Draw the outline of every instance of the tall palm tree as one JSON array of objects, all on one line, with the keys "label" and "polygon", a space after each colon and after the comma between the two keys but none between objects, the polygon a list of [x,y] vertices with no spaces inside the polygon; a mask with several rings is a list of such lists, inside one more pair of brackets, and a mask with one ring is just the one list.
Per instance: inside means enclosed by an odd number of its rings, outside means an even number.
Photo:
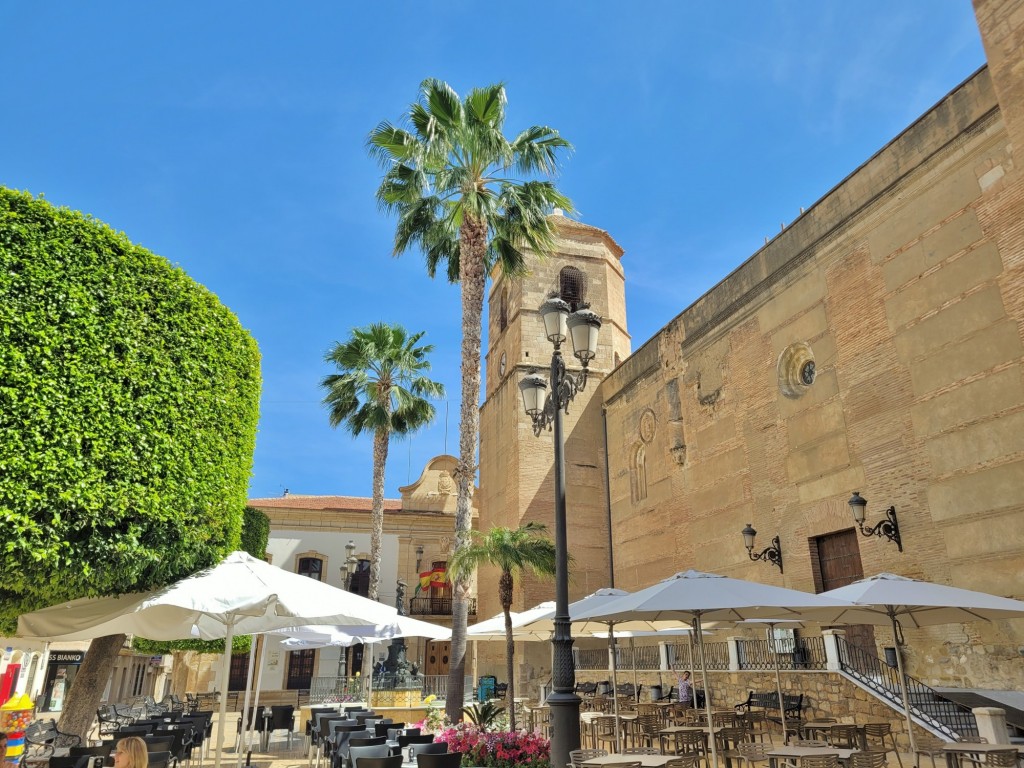
[{"label": "tall palm tree", "polygon": [[514,686],[514,642],[510,611],[513,597],[514,573],[529,570],[540,576],[551,577],[555,572],[556,553],[554,543],[546,534],[545,526],[534,521],[515,529],[493,526],[487,534],[471,532],[471,543],[454,553],[449,563],[449,569],[455,577],[468,576],[481,565],[493,565],[501,570],[498,586],[499,596],[505,619],[506,645],[506,670],[508,685],[506,697],[510,731],[515,731]]},{"label": "tall palm tree", "polygon": [[424,333],[409,335],[402,326],[377,323],[364,328],[354,328],[348,341],[337,342],[325,356],[325,361],[334,364],[340,372],[326,376],[320,384],[327,392],[323,401],[329,412],[331,427],[343,426],[355,437],[367,431],[373,434],[372,524],[371,539],[369,597],[376,600],[378,596],[383,528],[385,469],[391,435],[407,435],[430,423],[436,410],[427,398],[443,397],[444,386],[423,375],[431,369],[427,356],[433,349],[432,345],[416,346]]},{"label": "tall palm tree", "polygon": [[[556,206],[571,213],[571,202],[549,182],[531,177],[555,174],[559,152],[572,147],[553,127],[531,126],[510,140],[503,134],[506,100],[504,85],[496,84],[471,91],[464,100],[445,82],[430,78],[421,84],[419,98],[408,108],[405,127],[382,121],[370,134],[367,146],[386,171],[375,196],[383,209],[398,215],[393,252],[395,256],[413,248],[424,252],[428,274],[433,278],[441,265],[450,281],[460,283],[462,320],[460,433],[459,460],[456,468],[457,498],[454,551],[466,546],[471,529],[471,494],[475,475],[479,425],[480,368],[483,302],[487,276],[497,264],[508,276],[525,273],[524,250],[546,255],[554,247],[555,227],[548,216]],[[447,714],[454,723],[461,719],[464,688],[468,584],[456,579],[453,591],[451,660],[447,692]]]}]

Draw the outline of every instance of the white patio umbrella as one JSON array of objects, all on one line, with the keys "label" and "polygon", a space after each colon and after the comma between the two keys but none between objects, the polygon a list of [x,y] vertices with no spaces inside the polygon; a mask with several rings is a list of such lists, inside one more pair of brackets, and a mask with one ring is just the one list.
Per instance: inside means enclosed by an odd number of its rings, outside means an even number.
[{"label": "white patio umbrella", "polygon": [[897,668],[911,749],[916,751],[910,703],[907,691],[902,649],[904,645],[903,626],[918,628],[943,624],[1018,618],[1024,617],[1024,601],[995,596],[984,593],[909,578],[889,573],[882,573],[824,593],[819,596],[851,601],[860,604],[843,613],[835,623],[891,625],[896,643]]},{"label": "white patio umbrella", "polygon": [[[551,639],[552,628],[536,630],[522,629],[525,625],[554,611],[555,603],[549,600],[523,612],[510,612],[513,634],[515,640],[532,641],[542,641]],[[504,641],[506,637],[504,613],[500,613],[490,618],[467,627],[467,639],[481,641]]]},{"label": "white patio umbrella", "polygon": [[[80,599],[22,615],[18,621],[18,636],[57,640],[84,640],[123,632],[157,640],[187,639],[193,637],[225,640],[223,675],[226,682],[230,673],[230,648],[234,634],[249,634],[307,623],[372,626],[393,624],[397,616],[396,609],[282,569],[239,551],[229,554],[221,563],[158,590],[115,597]],[[226,719],[226,696],[221,697],[215,768],[220,767]]]},{"label": "white patio umbrella", "polygon": [[[577,617],[622,621],[663,621],[692,622],[696,637],[705,694],[705,709],[710,724],[711,720],[710,691],[708,686],[700,622],[721,621],[739,621],[747,619],[801,619],[829,621],[851,606],[848,602],[779,587],[690,570],[675,575],[650,587],[606,603],[600,608]],[[718,766],[717,747],[711,738],[714,766]]]},{"label": "white patio umbrella", "polygon": [[[640,620],[630,621],[579,619],[583,614],[597,610],[608,603],[628,595],[627,591],[611,588],[604,588],[568,605],[572,633],[576,636],[588,635],[602,631],[607,633],[610,629],[638,631],[654,631],[658,629],[679,628],[680,622],[676,620],[654,621]],[[512,616],[513,637],[517,640],[550,640],[554,632],[555,602],[548,601]],[[500,614],[467,630],[468,639],[487,640],[505,640],[504,615]],[[621,749],[621,738],[618,728],[618,699],[614,694],[617,689],[617,662],[614,650],[614,636],[609,636],[609,654],[612,676],[614,714],[616,718],[617,745]]]}]

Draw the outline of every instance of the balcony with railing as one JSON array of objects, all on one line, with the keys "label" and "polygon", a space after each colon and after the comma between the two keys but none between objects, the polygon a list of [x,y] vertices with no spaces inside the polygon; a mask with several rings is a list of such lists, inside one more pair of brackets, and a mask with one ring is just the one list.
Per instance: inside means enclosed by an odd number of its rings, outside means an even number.
[{"label": "balcony with railing", "polygon": [[[410,599],[409,608],[409,615],[451,616],[453,601],[452,597],[418,597]],[[469,598],[469,615],[475,616],[477,612],[477,602],[476,598]]]}]

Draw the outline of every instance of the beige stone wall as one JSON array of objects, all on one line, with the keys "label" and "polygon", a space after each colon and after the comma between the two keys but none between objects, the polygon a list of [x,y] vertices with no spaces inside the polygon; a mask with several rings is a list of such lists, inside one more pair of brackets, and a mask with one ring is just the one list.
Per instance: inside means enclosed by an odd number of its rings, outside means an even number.
[{"label": "beige stone wall", "polygon": [[[1005,233],[1019,229],[991,171],[1013,165],[989,73],[983,70],[905,132],[641,349],[603,388],[611,435],[613,525],[618,585],[632,590],[689,567],[814,591],[813,538],[854,527],[845,501],[856,488],[869,500],[868,522],[877,521],[890,504],[897,508],[905,552],[878,538],[858,538],[864,574],[888,571],[1005,595],[1024,596],[1024,497],[1024,389],[1021,378],[1020,247]],[[942,627],[908,633],[910,673],[936,684],[1010,688],[1024,684],[1024,628],[1017,622]],[[779,363],[796,344],[813,356],[817,376],[812,386],[783,393]],[[739,532],[750,521],[759,530],[759,549],[777,534],[782,542],[786,573],[748,560]],[[645,449],[647,498],[636,499],[635,449],[644,441],[643,414],[656,425]],[[892,644],[886,629],[878,629],[879,644]]]}]

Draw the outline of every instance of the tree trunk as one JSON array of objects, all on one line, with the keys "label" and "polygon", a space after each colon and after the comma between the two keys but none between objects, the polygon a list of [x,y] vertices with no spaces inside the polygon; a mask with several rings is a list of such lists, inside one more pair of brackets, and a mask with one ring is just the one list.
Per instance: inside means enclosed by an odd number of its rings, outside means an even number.
[{"label": "tree trunk", "polygon": [[516,729],[515,716],[515,682],[514,677],[515,673],[514,656],[515,649],[511,616],[510,612],[513,593],[513,578],[511,572],[503,569],[499,582],[499,592],[505,620],[506,644],[506,666],[507,680],[506,705],[509,715],[509,731],[514,733]]},{"label": "tree trunk", "polygon": [[[476,453],[479,429],[479,399],[481,375],[480,369],[483,302],[486,277],[484,260],[487,244],[487,225],[467,213],[460,228],[459,248],[462,320],[461,374],[462,384],[460,411],[460,453],[456,471],[457,497],[454,550],[459,551],[469,543],[472,520],[472,494],[476,469]],[[453,605],[450,667],[446,698],[446,713],[453,724],[461,721],[464,696],[465,657],[467,641],[469,576],[465,575],[458,578],[453,586]]]},{"label": "tree trunk", "polygon": [[75,679],[67,695],[59,723],[60,731],[80,736],[85,744],[106,686],[120,651],[124,644],[126,637],[125,633],[97,638],[93,640],[78,671]]},{"label": "tree trunk", "polygon": [[[379,429],[374,432],[371,534],[370,569],[368,597],[373,600],[378,600],[380,578],[384,514],[385,470],[389,447],[389,432]],[[375,645],[367,643],[364,647],[361,674],[364,680],[369,680],[374,668],[373,650]]]}]

